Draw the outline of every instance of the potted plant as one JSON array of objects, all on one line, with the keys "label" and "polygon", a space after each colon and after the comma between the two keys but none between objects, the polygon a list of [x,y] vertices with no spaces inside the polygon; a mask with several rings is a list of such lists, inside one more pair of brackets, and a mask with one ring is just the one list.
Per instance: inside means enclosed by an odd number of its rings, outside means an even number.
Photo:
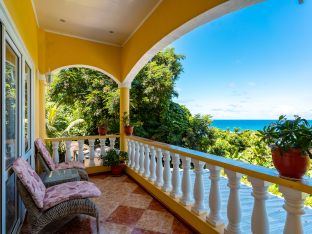
[{"label": "potted plant", "polygon": [[120,176],[124,170],[126,161],[128,160],[128,156],[127,152],[120,151],[114,150],[116,149],[112,149],[107,152],[106,156],[103,157],[103,165],[106,166],[110,166],[112,174],[116,176]]},{"label": "potted plant", "polygon": [[128,135],[128,136],[133,134],[133,126],[130,125],[130,121],[129,114],[126,112],[124,112],[123,119],[124,130],[126,135]]},{"label": "potted plant", "polygon": [[271,147],[273,163],[282,178],[283,177],[298,180],[302,178],[308,169],[309,168],[310,160],[312,157],[310,150],[312,145],[312,129],[307,120],[303,119],[296,115],[294,120],[289,120],[284,116],[280,116],[278,121],[269,125],[269,126],[264,127],[263,131],[259,131],[262,138]]},{"label": "potted plant", "polygon": [[103,119],[99,122],[98,127],[98,131],[99,135],[106,135],[108,131],[108,121],[107,119]]}]

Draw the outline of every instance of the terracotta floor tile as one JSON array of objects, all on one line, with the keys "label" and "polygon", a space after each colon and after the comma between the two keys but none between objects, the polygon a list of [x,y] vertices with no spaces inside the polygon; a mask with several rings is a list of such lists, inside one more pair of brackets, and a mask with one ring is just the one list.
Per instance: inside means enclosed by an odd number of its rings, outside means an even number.
[{"label": "terracotta floor tile", "polygon": [[104,223],[103,224],[103,228],[101,230],[100,234],[131,234],[133,229],[125,225],[113,223],[106,222]]},{"label": "terracotta floor tile", "polygon": [[161,203],[154,199],[153,199],[150,204],[148,208],[146,209],[160,211],[164,212],[168,212],[168,211]]},{"label": "terracotta floor tile", "polygon": [[143,214],[139,220],[136,225],[136,228],[139,228],[151,231],[158,232],[167,233],[171,233],[174,218],[170,213],[166,212],[162,212],[151,210],[145,210]]},{"label": "terracotta floor tile", "polygon": [[142,188],[139,186],[131,193],[142,194],[146,194],[146,191]]},{"label": "terracotta floor tile", "polygon": [[103,222],[119,207],[120,203],[121,202],[115,201],[111,201],[105,200],[107,201],[101,201],[97,202],[97,204],[99,212],[99,219],[102,223]]},{"label": "terracotta floor tile", "polygon": [[136,184],[136,182],[132,179],[129,177],[128,177],[123,181],[128,183],[132,183]]},{"label": "terracotta floor tile", "polygon": [[137,228],[135,228],[132,232],[132,234],[163,234],[163,233],[151,231],[146,230]]},{"label": "terracotta floor tile", "polygon": [[133,207],[119,206],[107,219],[106,221],[108,222],[120,224],[124,224],[130,226],[134,226],[141,217],[144,211],[144,209],[135,208]]},{"label": "terracotta floor tile", "polygon": [[124,206],[139,208],[146,209],[148,208],[150,204],[153,199],[152,197],[146,194],[137,194],[133,193],[129,195],[122,203],[123,207]]},{"label": "terracotta floor tile", "polygon": [[193,232],[187,228],[184,224],[177,219],[175,218],[173,222],[172,230],[172,234],[192,234],[196,232]]}]

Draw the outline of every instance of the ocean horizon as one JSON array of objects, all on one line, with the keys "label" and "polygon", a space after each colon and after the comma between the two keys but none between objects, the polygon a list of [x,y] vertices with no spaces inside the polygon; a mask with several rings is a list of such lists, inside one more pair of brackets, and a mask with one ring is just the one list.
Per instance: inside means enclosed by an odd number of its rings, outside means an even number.
[{"label": "ocean horizon", "polygon": [[[211,125],[213,127],[219,128],[223,130],[227,130],[234,131],[235,128],[239,128],[241,130],[261,130],[266,126],[272,123],[272,122],[276,122],[277,120],[237,120],[222,120],[214,119]],[[308,120],[309,123],[312,127],[312,120]]]}]

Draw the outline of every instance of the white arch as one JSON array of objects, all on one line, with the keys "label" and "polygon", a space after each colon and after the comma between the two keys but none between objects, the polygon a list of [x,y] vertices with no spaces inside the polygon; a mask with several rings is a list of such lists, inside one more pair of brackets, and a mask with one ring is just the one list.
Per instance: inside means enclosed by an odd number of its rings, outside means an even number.
[{"label": "white arch", "polygon": [[185,34],[191,31],[199,26],[211,21],[224,15],[235,11],[245,7],[264,1],[265,0],[228,0],[228,1],[195,17],[168,34],[159,41],[147,51],[145,53],[136,63],[129,72],[124,80],[120,85],[122,86],[129,87],[135,77],[139,72],[146,64],[149,61],[160,51],[174,41]]},{"label": "white arch", "polygon": [[87,68],[95,70],[100,72],[106,75],[116,82],[118,85],[119,87],[120,85],[121,84],[119,80],[111,74],[104,70],[97,67],[92,66],[88,65],[80,64],[74,64],[72,65],[68,65],[61,67],[58,68],[52,71],[52,73],[56,73],[63,69],[74,68]]}]

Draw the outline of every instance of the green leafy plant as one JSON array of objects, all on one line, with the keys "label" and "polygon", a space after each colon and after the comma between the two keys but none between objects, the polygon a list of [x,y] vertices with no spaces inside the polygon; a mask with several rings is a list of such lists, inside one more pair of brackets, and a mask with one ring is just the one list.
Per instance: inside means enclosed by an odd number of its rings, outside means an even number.
[{"label": "green leafy plant", "polygon": [[309,155],[310,158],[312,158],[312,154],[311,154],[310,150],[312,146],[312,128],[309,124],[308,121],[296,115],[294,120],[288,120],[285,115],[281,115],[278,121],[270,124],[269,126],[264,127],[263,131],[259,131],[260,135],[265,142],[271,146],[280,148],[281,150],[285,152],[292,148],[297,148],[301,149],[303,155]]},{"label": "green leafy plant", "polygon": [[128,155],[127,152],[119,151],[120,152],[116,151],[118,150],[112,149],[108,151],[105,157],[103,157],[103,165],[106,166],[117,166],[122,163],[123,163],[128,159]]},{"label": "green leafy plant", "polygon": [[126,126],[130,126],[130,120],[129,113],[128,112],[124,112],[122,119],[124,127],[125,126],[126,128]]},{"label": "green leafy plant", "polygon": [[104,118],[100,120],[98,124],[98,128],[99,127],[107,128],[109,123],[109,119]]}]

